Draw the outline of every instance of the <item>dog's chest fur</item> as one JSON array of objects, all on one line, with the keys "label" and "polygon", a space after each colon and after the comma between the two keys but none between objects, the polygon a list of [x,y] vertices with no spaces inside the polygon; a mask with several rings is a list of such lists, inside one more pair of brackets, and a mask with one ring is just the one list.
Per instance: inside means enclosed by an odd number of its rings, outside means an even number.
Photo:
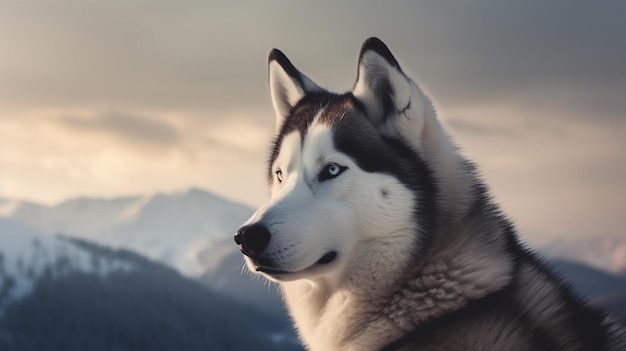
[{"label": "dog's chest fur", "polygon": [[[323,284],[301,281],[283,284],[284,296],[302,338],[311,350],[377,350],[414,330],[419,326],[453,311],[459,310],[469,301],[482,297],[503,287],[512,279],[513,261],[502,254],[506,242],[494,240],[491,247],[479,247],[480,243],[465,236],[451,233],[446,240],[445,249],[428,255],[428,259],[415,263],[409,259],[397,261],[397,267],[391,267],[380,276],[389,279],[374,279],[363,276],[360,281],[350,279],[340,285],[336,283]],[[407,264],[415,265],[414,269],[407,271]],[[394,276],[394,272],[404,272],[400,275]]]}]

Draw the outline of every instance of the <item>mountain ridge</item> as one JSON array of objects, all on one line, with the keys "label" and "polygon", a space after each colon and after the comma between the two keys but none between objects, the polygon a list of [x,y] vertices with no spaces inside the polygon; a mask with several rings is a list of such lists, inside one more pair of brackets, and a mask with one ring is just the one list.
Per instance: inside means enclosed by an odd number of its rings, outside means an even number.
[{"label": "mountain ridge", "polygon": [[211,253],[236,250],[236,246],[225,244],[237,227],[251,215],[252,210],[245,206],[218,196],[198,188],[191,188],[185,191],[172,193],[159,193],[142,196],[129,196],[106,199],[91,197],[80,197],[63,201],[54,206],[41,205],[29,202],[16,202],[5,198],[0,204],[0,217],[12,219],[49,234],[61,233],[67,235],[92,240],[110,246],[131,249],[175,267],[187,275],[196,276],[204,272],[205,260],[210,260]]},{"label": "mountain ridge", "polygon": [[83,251],[66,238],[47,235],[16,221],[0,218],[0,241],[2,245],[0,249],[0,313],[10,304],[30,294],[36,283],[43,275],[50,274],[61,276],[73,271],[78,272],[89,272],[103,277],[115,271],[129,271],[135,268],[131,265],[121,261],[101,261]]},{"label": "mountain ridge", "polygon": [[[77,350],[170,350],[174,349],[197,350],[222,350],[245,349],[272,350],[278,349],[301,350],[289,322],[266,313],[253,306],[207,288],[197,281],[183,276],[175,269],[125,249],[113,249],[83,239],[46,235],[15,221],[0,218],[0,256],[0,350],[23,351],[50,349]],[[242,330],[246,330],[246,339],[239,336]]]}]

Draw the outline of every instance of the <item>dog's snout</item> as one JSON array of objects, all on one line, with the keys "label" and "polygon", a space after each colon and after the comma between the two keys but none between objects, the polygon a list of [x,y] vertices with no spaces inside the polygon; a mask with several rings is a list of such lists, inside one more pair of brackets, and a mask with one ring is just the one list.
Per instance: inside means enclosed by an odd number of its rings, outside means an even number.
[{"label": "dog's snout", "polygon": [[235,242],[240,245],[242,253],[252,258],[258,256],[265,248],[268,244],[272,236],[265,226],[256,223],[255,225],[245,226],[239,229],[234,237]]}]

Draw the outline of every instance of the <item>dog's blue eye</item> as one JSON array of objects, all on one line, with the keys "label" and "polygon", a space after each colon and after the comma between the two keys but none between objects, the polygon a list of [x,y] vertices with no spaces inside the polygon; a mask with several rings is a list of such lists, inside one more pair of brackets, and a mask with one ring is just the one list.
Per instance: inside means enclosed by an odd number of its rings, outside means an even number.
[{"label": "dog's blue eye", "polygon": [[344,167],[339,165],[335,163],[331,163],[327,165],[324,168],[321,173],[320,171],[319,180],[322,181],[334,178],[341,174],[343,171],[347,169],[347,167]]},{"label": "dog's blue eye", "polygon": [[337,176],[340,172],[341,170],[339,166],[335,164],[328,166],[328,171],[329,175],[333,176]]},{"label": "dog's blue eye", "polygon": [[277,170],[276,172],[275,170],[275,174],[277,179],[279,183],[282,183],[283,179],[283,175],[281,170]]}]

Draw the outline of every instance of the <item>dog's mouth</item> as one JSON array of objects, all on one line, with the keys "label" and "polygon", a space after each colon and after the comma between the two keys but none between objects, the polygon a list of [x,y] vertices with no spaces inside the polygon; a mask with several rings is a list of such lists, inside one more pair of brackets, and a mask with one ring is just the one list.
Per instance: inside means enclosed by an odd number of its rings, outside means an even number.
[{"label": "dog's mouth", "polygon": [[327,265],[331,263],[336,259],[338,255],[336,251],[330,251],[325,254],[317,261],[312,265],[302,270],[296,271],[289,271],[272,268],[261,264],[255,264],[255,268],[257,272],[259,272],[274,276],[280,276],[293,274],[304,273],[312,270],[322,265]]}]

